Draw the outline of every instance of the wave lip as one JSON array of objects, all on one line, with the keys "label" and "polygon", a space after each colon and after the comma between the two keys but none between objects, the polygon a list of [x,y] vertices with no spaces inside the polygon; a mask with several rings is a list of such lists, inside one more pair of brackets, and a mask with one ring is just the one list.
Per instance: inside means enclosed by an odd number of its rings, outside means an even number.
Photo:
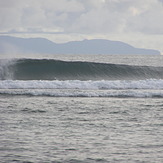
[{"label": "wave lip", "polygon": [[[101,79],[108,80],[124,80],[147,79],[153,78],[158,79],[163,79],[163,67],[138,66],[122,65],[118,64],[98,63],[93,62],[69,61],[64,61],[48,59],[20,59],[18,60],[14,60],[12,64],[10,64],[6,67],[2,66],[0,68],[0,79],[3,80],[9,79],[18,80],[73,80],[103,80]],[[13,74],[9,76],[8,74]]]}]

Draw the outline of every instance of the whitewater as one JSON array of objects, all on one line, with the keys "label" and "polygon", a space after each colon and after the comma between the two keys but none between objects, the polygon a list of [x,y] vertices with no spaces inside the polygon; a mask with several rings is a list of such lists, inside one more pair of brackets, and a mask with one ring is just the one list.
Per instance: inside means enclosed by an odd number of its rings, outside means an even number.
[{"label": "whitewater", "polygon": [[65,60],[67,59],[58,60],[58,58],[50,59],[32,59],[29,58],[25,59],[4,59],[0,61],[1,64],[0,69],[0,94],[10,94],[24,95],[28,94],[33,95],[39,95],[61,97],[81,97],[123,97],[123,92],[125,97],[163,97],[163,67],[159,65],[142,64],[138,63],[134,65],[122,62],[118,63],[113,62],[109,63],[104,61],[99,62],[90,60],[90,58],[85,61],[81,59],[79,60]]},{"label": "whitewater", "polygon": [[0,59],[0,152],[0,159],[2,163],[11,162],[18,162],[23,163],[28,162],[32,163],[36,162],[41,163],[51,162],[60,163],[92,163],[99,162],[103,163],[114,162],[138,162],[159,163],[163,162],[163,120],[163,56],[157,56],[109,55],[55,55],[53,56],[44,56],[28,58],[16,58]]}]

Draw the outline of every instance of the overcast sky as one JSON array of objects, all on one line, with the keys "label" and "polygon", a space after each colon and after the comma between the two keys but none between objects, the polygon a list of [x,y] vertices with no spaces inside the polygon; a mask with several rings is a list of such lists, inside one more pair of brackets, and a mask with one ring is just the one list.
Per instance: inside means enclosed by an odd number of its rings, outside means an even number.
[{"label": "overcast sky", "polygon": [[111,40],[119,40],[128,43],[137,47],[150,48],[159,49],[163,54],[163,0],[0,0],[0,34],[4,34],[17,36],[28,37],[45,37],[56,42],[66,42],[72,40],[78,40],[99,38],[103,38]]}]

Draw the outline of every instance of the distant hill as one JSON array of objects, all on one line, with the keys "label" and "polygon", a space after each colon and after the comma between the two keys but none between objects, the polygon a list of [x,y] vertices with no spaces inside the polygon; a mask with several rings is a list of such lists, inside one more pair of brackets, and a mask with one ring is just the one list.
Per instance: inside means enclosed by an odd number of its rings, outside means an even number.
[{"label": "distant hill", "polygon": [[0,54],[14,53],[35,54],[140,54],[145,55],[143,54],[154,55],[160,55],[160,52],[156,50],[150,49],[148,49],[136,48],[128,44],[118,41],[113,41],[101,39],[86,40],[80,41],[73,41],[66,43],[62,43],[58,44],[44,38],[22,38],[7,36],[0,36]]}]

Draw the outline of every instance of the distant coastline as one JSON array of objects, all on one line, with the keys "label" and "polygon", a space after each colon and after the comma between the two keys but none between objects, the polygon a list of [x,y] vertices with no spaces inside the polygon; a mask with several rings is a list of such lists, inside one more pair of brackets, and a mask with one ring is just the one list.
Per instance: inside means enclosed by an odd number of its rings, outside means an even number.
[{"label": "distant coastline", "polygon": [[73,41],[65,43],[56,43],[44,38],[25,38],[6,36],[0,36],[0,54],[6,54],[16,52],[14,53],[33,54],[84,54],[105,54],[112,55],[116,54],[123,55],[161,55],[161,54],[158,50],[150,49],[136,48],[126,43],[119,41],[114,41],[102,39],[97,39],[78,41]]}]

